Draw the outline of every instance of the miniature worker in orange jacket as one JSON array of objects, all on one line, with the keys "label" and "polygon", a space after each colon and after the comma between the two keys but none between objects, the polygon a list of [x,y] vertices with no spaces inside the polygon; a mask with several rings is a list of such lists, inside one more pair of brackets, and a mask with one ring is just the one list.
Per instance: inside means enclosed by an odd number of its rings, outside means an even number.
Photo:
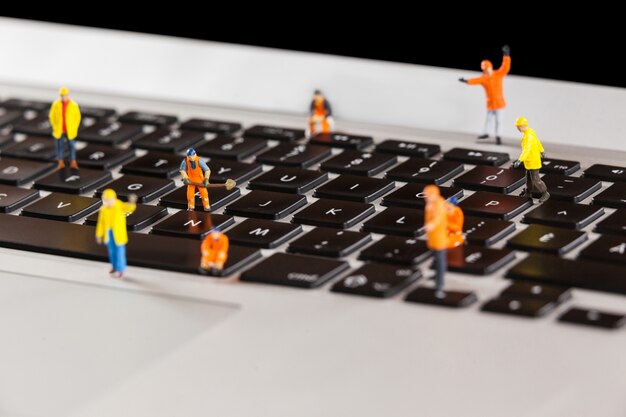
[{"label": "miniature worker in orange jacket", "polygon": [[313,99],[310,106],[310,114],[307,120],[308,124],[308,128],[306,132],[306,137],[312,136],[318,133],[330,133],[332,130],[334,125],[334,121],[332,117],[332,109],[327,99],[323,95],[320,90],[315,90]]},{"label": "miniature worker in orange jacket", "polygon": [[447,219],[448,239],[448,249],[454,248],[464,243],[466,241],[463,233],[464,217],[463,211],[458,206],[457,198],[452,197],[450,200],[445,202],[448,213]]},{"label": "miniature worker in orange jacket", "polygon": [[501,144],[502,113],[506,105],[503,93],[503,79],[509,73],[511,64],[510,49],[508,45],[502,46],[503,56],[502,64],[500,68],[496,70],[493,69],[493,64],[488,60],[482,60],[481,67],[483,73],[480,77],[472,78],[468,80],[460,77],[459,81],[472,85],[482,85],[486,93],[487,115],[484,131],[477,139],[485,139],[489,137],[489,133],[492,123],[495,123],[495,135],[497,144]]},{"label": "miniature worker in orange jacket", "polygon": [[207,187],[209,184],[209,179],[211,172],[206,163],[197,156],[196,152],[193,148],[189,148],[186,153],[186,157],[181,163],[179,170],[183,180],[183,183],[187,185],[187,194],[188,210],[192,212],[195,208],[195,191],[197,186],[200,193],[204,209],[204,211],[209,211],[210,207]]},{"label": "miniature worker in orange jacket", "polygon": [[425,221],[424,225],[427,237],[427,245],[430,250],[434,252],[436,274],[435,278],[437,291],[443,290],[444,282],[444,275],[447,268],[447,249],[457,246],[463,243],[464,239],[462,234],[463,220],[463,214],[460,208],[447,201],[441,196],[439,188],[434,185],[429,185],[424,188],[424,192],[426,201],[425,208]]},{"label": "miniature worker in orange jacket", "polygon": [[201,251],[202,255],[201,260],[201,269],[209,271],[221,271],[228,257],[229,241],[228,237],[217,228],[214,228],[204,239],[201,245]]}]

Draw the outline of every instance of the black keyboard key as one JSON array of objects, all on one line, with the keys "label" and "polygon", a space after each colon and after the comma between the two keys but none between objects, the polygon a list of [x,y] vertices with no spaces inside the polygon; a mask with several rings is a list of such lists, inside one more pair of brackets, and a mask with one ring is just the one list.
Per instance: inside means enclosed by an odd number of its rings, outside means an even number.
[{"label": "black keyboard key", "polygon": [[47,196],[29,205],[22,210],[22,215],[25,216],[35,217],[69,222],[73,222],[90,214],[97,210],[101,205],[101,199],[58,193],[52,193]]},{"label": "black keyboard key", "polygon": [[7,213],[12,212],[39,198],[39,191],[35,190],[27,189],[4,185],[0,185],[0,213]]},{"label": "black keyboard key", "polygon": [[71,194],[82,194],[93,190],[104,184],[108,183],[112,180],[112,176],[110,172],[106,171],[101,171],[82,168],[78,170],[67,168],[57,170],[38,180],[34,183],[33,187],[38,189]]},{"label": "black keyboard key", "polygon": [[155,199],[170,191],[175,189],[175,185],[173,181],[164,179],[129,175],[125,175],[104,186],[99,188],[96,193],[98,197],[102,194],[103,190],[109,188],[113,189],[117,194],[118,198],[126,201],[129,194],[137,194],[137,202],[145,203]]},{"label": "black keyboard key", "polygon": [[265,164],[277,166],[283,166],[301,168],[306,168],[317,163],[331,155],[331,149],[327,147],[318,145],[298,144],[286,143],[282,143],[255,157],[256,161]]},{"label": "black keyboard key", "polygon": [[371,235],[366,233],[321,227],[317,227],[307,233],[289,244],[288,251],[291,252],[309,254],[318,256],[341,257],[349,255],[371,241]]},{"label": "black keyboard key", "polygon": [[267,147],[267,140],[256,138],[248,138],[236,137],[228,135],[219,135],[214,139],[195,149],[199,156],[210,157],[225,159],[243,160],[261,151]]},{"label": "black keyboard key", "polygon": [[[572,177],[556,174],[547,174],[542,177],[543,182],[546,184],[551,199],[563,200],[575,202],[580,202],[601,188],[601,183],[597,180],[586,178]],[[533,196],[539,197],[541,193],[533,193]]]},{"label": "black keyboard key", "polygon": [[202,132],[186,130],[172,129],[168,127],[161,127],[147,134],[131,144],[133,148],[138,148],[157,151],[175,153],[180,152],[196,145],[205,138]]},{"label": "black keyboard key", "polygon": [[[137,204],[135,211],[126,217],[127,229],[131,231],[136,231],[141,230],[154,223],[164,217],[168,214],[167,209],[164,207],[149,205]],[[98,214],[97,212],[85,218],[85,225],[95,226],[97,224]]]},{"label": "black keyboard key", "polygon": [[249,182],[248,188],[255,190],[261,190],[299,194],[303,194],[313,189],[324,182],[328,180],[328,174],[317,171],[286,167],[276,167],[271,170],[264,173]]},{"label": "black keyboard key", "polygon": [[290,223],[256,219],[247,219],[227,232],[230,242],[246,246],[251,246],[270,249],[278,247],[302,232],[302,226]]},{"label": "black keyboard key", "polygon": [[570,228],[578,230],[588,225],[604,214],[604,209],[596,206],[578,204],[549,200],[531,211],[525,214],[523,221],[527,223],[541,224],[551,226]]},{"label": "black keyboard key", "polygon": [[12,131],[31,135],[50,136],[52,138],[51,134],[52,130],[49,119],[47,114],[41,114],[31,119],[25,119],[15,124]]},{"label": "black keyboard key", "polygon": [[8,99],[0,104],[1,107],[12,109],[26,110],[47,111],[51,107],[51,102],[33,100],[19,99],[15,99],[11,98],[13,99]]},{"label": "black keyboard key", "polygon": [[[96,244],[94,227],[11,215],[0,215],[0,246],[10,248],[70,257],[106,261],[108,258],[105,246]],[[198,241],[193,240],[131,232],[126,250],[129,265],[198,274],[201,254]],[[261,256],[259,249],[230,245],[228,259],[220,275],[230,275]]]},{"label": "black keyboard key", "polygon": [[584,308],[572,307],[558,318],[559,321],[564,323],[577,324],[608,329],[618,329],[622,327],[626,324],[626,315],[605,312],[594,309],[588,309]]},{"label": "black keyboard key", "polygon": [[532,200],[530,199],[517,196],[499,194],[489,192],[479,191],[469,196],[459,203],[460,206],[466,215],[472,215],[482,217],[496,218],[504,220],[509,220],[522,212],[532,206]]},{"label": "black keyboard key", "polygon": [[421,277],[420,271],[411,268],[382,264],[368,263],[350,273],[350,274],[334,284],[331,290],[336,292],[359,295],[382,298],[392,297],[413,283]]},{"label": "black keyboard key", "polygon": [[263,191],[252,191],[228,206],[226,209],[226,213],[231,215],[267,219],[281,219],[307,204],[307,200],[305,196],[287,194]]},{"label": "black keyboard key", "polygon": [[116,145],[131,139],[134,139],[143,133],[143,128],[139,125],[116,122],[100,121],[88,127],[86,127],[80,130],[79,135],[80,140],[93,143],[112,145]]},{"label": "black keyboard key", "polygon": [[490,300],[483,304],[481,308],[482,311],[513,315],[525,317],[536,318],[543,317],[555,309],[556,304],[547,299],[531,298],[520,298],[498,297]]},{"label": "black keyboard key", "polygon": [[425,241],[412,238],[405,238],[397,236],[386,236],[364,249],[360,254],[360,259],[371,261],[407,265],[415,265],[429,258],[432,254],[427,247]]},{"label": "black keyboard key", "polygon": [[211,159],[207,163],[211,169],[211,181],[219,183],[225,183],[227,179],[233,179],[238,185],[258,175],[262,172],[262,167],[260,164],[252,163],[247,163],[230,160]]},{"label": "black keyboard key", "polygon": [[373,138],[369,136],[362,136],[336,132],[332,133],[320,133],[310,138],[309,143],[318,144],[341,148],[362,149],[372,144],[373,144]]},{"label": "black keyboard key", "polygon": [[22,112],[21,111],[13,110],[7,110],[3,108],[0,108],[0,127],[3,127],[15,121],[21,117],[22,116]]},{"label": "black keyboard key", "polygon": [[626,267],[618,264],[583,260],[570,260],[551,255],[536,253],[531,253],[530,255],[518,263],[508,271],[506,277],[519,280],[527,280],[556,285],[584,288],[599,291],[603,291],[626,295]]},{"label": "black keyboard key", "polygon": [[459,187],[474,190],[490,191],[500,193],[509,193],[518,188],[525,183],[525,172],[516,170],[486,166],[478,166],[473,169],[465,173],[454,180],[454,184]]},{"label": "black keyboard key", "polygon": [[304,138],[305,134],[304,130],[262,125],[255,125],[245,130],[243,136],[246,137],[251,137],[292,142]]},{"label": "black keyboard key", "polygon": [[595,260],[603,262],[614,262],[626,265],[626,237],[603,235],[597,239],[583,249],[579,254],[579,258],[586,259]]},{"label": "black keyboard key", "polygon": [[511,159],[507,153],[493,152],[480,150],[461,148],[454,148],[449,151],[444,153],[443,158],[446,160],[461,162],[474,165],[500,166]]},{"label": "black keyboard key", "polygon": [[467,242],[473,244],[489,246],[497,242],[514,231],[515,229],[515,223],[507,221],[494,219],[466,216],[468,217],[464,217],[463,232]]},{"label": "black keyboard key", "polygon": [[321,198],[339,199],[353,201],[368,203],[372,202],[394,189],[394,183],[384,179],[365,177],[353,175],[347,175],[343,174],[336,178],[316,189],[315,196]]},{"label": "black keyboard key", "polygon": [[363,152],[351,150],[347,150],[320,164],[320,168],[325,171],[343,174],[349,174],[367,176],[374,176],[380,173],[397,162],[396,156],[381,153]]},{"label": "black keyboard key", "polygon": [[[384,197],[382,204],[388,206],[394,206],[410,208],[423,208],[425,205],[425,195],[423,190],[426,185],[427,184],[409,183]],[[439,188],[442,196],[446,199],[449,199],[453,197],[458,198],[462,197],[463,193],[463,189],[452,187],[448,187],[440,186]]]},{"label": "black keyboard key", "polygon": [[507,241],[507,246],[514,249],[529,251],[536,251],[552,253],[558,255],[563,255],[581,244],[587,240],[587,234],[583,232],[553,227],[532,224]]},{"label": "black keyboard key", "polygon": [[240,123],[232,122],[219,121],[204,119],[197,118],[193,118],[188,120],[181,124],[180,128],[187,130],[194,130],[203,132],[207,132],[221,134],[230,134],[239,131],[242,127]]},{"label": "black keyboard key", "polygon": [[[580,169],[580,163],[577,161],[564,160],[548,158],[544,158],[542,161],[542,167],[539,172],[549,174],[547,173],[565,175],[570,175]],[[524,169],[523,164],[521,164],[517,169]]]},{"label": "black keyboard key", "polygon": [[276,253],[241,274],[240,279],[243,281],[248,281],[305,288],[316,288],[335,277],[349,268],[348,262],[321,258],[316,258],[300,255]]},{"label": "black keyboard key", "polygon": [[425,287],[419,287],[408,294],[405,300],[409,302],[434,305],[455,308],[462,308],[467,307],[473,304],[477,301],[477,297],[475,293],[471,292],[455,291],[443,291]]},{"label": "black keyboard key", "polygon": [[2,147],[13,145],[11,144],[15,143],[14,136],[11,134],[3,135],[5,134],[0,134],[0,149],[4,148]]},{"label": "black keyboard key", "polygon": [[121,173],[128,174],[164,178],[168,179],[176,177],[179,175],[180,164],[184,157],[165,153],[149,152],[149,153],[123,166]]},{"label": "black keyboard key", "polygon": [[115,115],[116,111],[111,108],[96,107],[90,106],[86,106],[80,105],[81,116],[84,118],[102,119],[110,117]]},{"label": "black keyboard key", "polygon": [[178,120],[176,116],[170,115],[165,115],[135,111],[131,111],[119,116],[119,121],[124,122],[136,124],[146,125],[161,126],[170,125],[174,123]]},{"label": "black keyboard key", "polygon": [[[216,187],[210,188],[208,194],[211,211],[214,211],[235,200],[242,195],[239,188],[233,188],[227,191],[226,187]],[[173,208],[186,210],[188,206],[187,199],[187,186],[183,186],[165,195],[160,198],[159,205]],[[195,198],[195,210],[200,211],[204,211],[204,209],[200,193],[196,187]]]},{"label": "black keyboard key", "polygon": [[571,289],[564,287],[540,284],[531,282],[517,281],[506,288],[500,293],[500,297],[531,299],[544,299],[554,303],[561,304],[573,298]]},{"label": "black keyboard key", "polygon": [[601,233],[626,235],[626,209],[618,209],[609,216],[596,224],[595,231]]},{"label": "black keyboard key", "polygon": [[424,211],[415,210],[397,207],[389,207],[364,223],[362,229],[364,231],[375,233],[396,235],[414,237],[424,234]]},{"label": "black keyboard key", "polygon": [[513,252],[507,249],[496,249],[470,245],[462,245],[447,251],[448,270],[450,271],[478,275],[487,275],[494,272],[513,260],[516,256]]},{"label": "black keyboard key", "polygon": [[584,171],[584,176],[588,178],[593,178],[598,179],[603,181],[618,182],[622,182],[626,181],[626,167],[615,166],[609,165],[599,164],[595,164],[590,167]]},{"label": "black keyboard key", "polygon": [[386,179],[409,182],[414,182],[426,184],[434,184],[439,185],[444,183],[463,172],[464,168],[463,164],[447,161],[435,161],[427,159],[415,158],[411,158],[386,173]]},{"label": "black keyboard key", "polygon": [[151,233],[154,234],[188,238],[200,240],[203,238],[215,228],[223,230],[235,223],[233,217],[217,214],[213,214],[202,212],[181,210],[152,227]]},{"label": "black keyboard key", "polygon": [[613,184],[609,187],[597,195],[593,199],[593,203],[599,205],[606,207],[619,208],[626,208],[626,182],[619,182]]},{"label": "black keyboard key", "polygon": [[37,178],[53,170],[56,166],[55,164],[43,162],[39,162],[2,157],[0,160],[0,183],[3,184],[19,186],[32,181]]},{"label": "black keyboard key", "polygon": [[384,141],[376,146],[376,151],[384,153],[412,157],[428,158],[439,153],[441,151],[439,145],[433,144],[417,143],[417,142],[389,139]]},{"label": "black keyboard key", "polygon": [[[3,155],[18,158],[22,158],[41,161],[51,161],[56,159],[56,139],[51,138],[45,138],[33,136],[28,136],[23,141],[15,143],[4,148],[2,152]],[[68,150],[66,145],[65,152],[66,156]]]},{"label": "black keyboard key", "polygon": [[129,160],[135,156],[135,151],[131,149],[127,149],[115,148],[107,146],[91,145],[77,151],[76,155],[77,161],[80,167],[86,167],[103,170],[108,170]]},{"label": "black keyboard key", "polygon": [[313,203],[294,215],[292,221],[296,223],[306,224],[316,226],[322,226],[339,228],[344,229],[349,228],[360,222],[375,212],[374,207],[370,204],[354,202],[334,200],[320,199]]}]

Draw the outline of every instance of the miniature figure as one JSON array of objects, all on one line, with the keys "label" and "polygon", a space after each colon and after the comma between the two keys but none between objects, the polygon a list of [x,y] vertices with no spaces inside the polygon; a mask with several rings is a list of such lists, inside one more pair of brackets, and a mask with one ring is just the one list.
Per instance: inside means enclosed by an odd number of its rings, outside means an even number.
[{"label": "miniature figure", "polygon": [[484,131],[477,139],[485,139],[489,137],[489,132],[492,123],[495,123],[495,130],[496,144],[501,145],[501,139],[502,114],[506,104],[503,94],[503,78],[508,74],[511,64],[510,49],[508,45],[502,46],[503,56],[502,64],[500,68],[496,70],[493,69],[493,64],[488,60],[481,61],[482,76],[470,79],[460,78],[459,81],[472,85],[482,85],[486,94],[487,114]]},{"label": "miniature figure", "polygon": [[310,106],[310,114],[307,120],[308,126],[306,133],[306,137],[308,138],[318,133],[329,133],[333,130],[334,124],[331,107],[327,99],[323,95],[320,90],[315,90],[313,99]]},{"label": "miniature figure", "polygon": [[201,251],[202,255],[201,262],[201,268],[206,271],[217,273],[221,272],[228,257],[229,241],[228,237],[216,227],[204,238],[204,239],[201,245]]},{"label": "miniature figure", "polygon": [[456,197],[451,197],[446,204],[447,212],[448,212],[447,219],[448,243],[448,249],[451,249],[461,245],[465,242],[465,238],[463,232],[464,218],[464,214],[460,207],[458,207],[458,201]]},{"label": "miniature figure", "polygon": [[513,168],[518,168],[523,161],[526,172],[526,187],[520,196],[532,198],[532,194],[534,190],[538,191],[541,195],[538,202],[545,202],[550,196],[547,190],[547,187],[540,177],[539,173],[542,166],[542,160],[545,156],[544,149],[535,132],[532,128],[528,127],[528,120],[524,117],[519,117],[516,121],[515,125],[519,131],[523,133],[521,144],[522,152],[518,159],[512,163]]},{"label": "miniature figure", "polygon": [[180,173],[183,179],[183,183],[187,186],[187,194],[188,210],[193,211],[195,208],[195,192],[196,186],[200,193],[204,209],[204,211],[209,211],[210,209],[207,186],[209,185],[209,179],[211,172],[206,163],[197,156],[196,152],[193,148],[189,148],[186,153],[186,157],[182,162],[180,166]]},{"label": "miniature figure", "polygon": [[76,160],[75,140],[81,120],[81,114],[80,109],[77,103],[69,98],[69,91],[65,86],[59,90],[60,99],[55,100],[50,109],[49,114],[49,119],[52,129],[52,134],[56,141],[56,153],[58,164],[58,169],[65,168],[64,156],[65,148],[66,141],[69,149],[70,167],[73,169],[79,169]]},{"label": "miniature figure", "polygon": [[437,292],[443,290],[444,280],[444,275],[447,268],[448,230],[448,216],[449,214],[447,205],[453,205],[444,200],[438,187],[434,185],[429,185],[424,188],[425,200],[426,200],[425,209],[425,219],[424,226],[427,236],[427,245],[430,250],[434,252],[436,273],[435,279]]},{"label": "miniature figure", "polygon": [[102,194],[102,199],[103,205],[99,212],[96,228],[96,240],[98,244],[107,243],[109,258],[112,268],[109,272],[117,278],[122,278],[126,268],[126,249],[125,247],[128,242],[128,238],[126,222],[126,216],[134,212],[136,208],[137,195],[133,194],[128,195],[128,203],[125,203],[118,199],[114,189],[105,189]]}]

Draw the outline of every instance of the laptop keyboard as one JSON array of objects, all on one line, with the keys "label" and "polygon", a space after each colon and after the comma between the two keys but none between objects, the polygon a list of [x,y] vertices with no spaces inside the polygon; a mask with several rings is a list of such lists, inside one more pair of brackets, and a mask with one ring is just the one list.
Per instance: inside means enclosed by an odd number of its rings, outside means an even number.
[{"label": "laptop keyboard", "polygon": [[[527,317],[550,317],[557,306],[571,301],[573,287],[626,295],[626,167],[597,163],[586,167],[577,161],[547,158],[542,169],[552,199],[540,205],[520,196],[525,172],[510,167],[511,154],[467,148],[444,148],[439,144],[387,139],[375,145],[372,137],[339,132],[316,135],[305,141],[304,130],[262,124],[247,127],[238,122],[195,118],[181,121],[175,115],[130,111],[118,116],[111,108],[82,107],[83,121],[76,155],[81,170],[56,170],[54,147],[47,118],[48,102],[12,98],[0,103],[0,213],[0,240],[2,247],[106,262],[106,250],[95,242],[93,230],[103,188],[113,188],[123,200],[132,192],[139,196],[137,210],[128,217],[129,241],[127,258],[130,265],[199,274],[200,240],[216,224],[230,237],[231,245],[222,277],[238,273],[241,281],[314,289],[332,281],[328,288],[332,292],[378,298],[400,297],[408,301],[460,308],[480,301],[481,311]],[[450,291],[438,296],[429,284],[414,285],[431,276],[430,258],[423,236],[424,184],[439,184],[445,198],[457,197],[466,216],[464,230],[468,244],[448,251],[448,270],[466,276],[500,274],[513,282],[492,300],[478,300],[473,293]],[[185,150],[191,146],[209,163],[212,182],[237,181],[237,189],[210,189],[211,213],[204,213],[198,196],[195,212],[186,211],[186,191],[177,172]],[[572,305],[557,321],[606,328],[618,328],[626,322],[623,314]],[[365,262],[356,267],[344,258],[354,255]],[[575,259],[567,254],[582,246]],[[275,249],[279,252],[264,254],[260,249]],[[582,176],[569,176],[582,170]]]}]

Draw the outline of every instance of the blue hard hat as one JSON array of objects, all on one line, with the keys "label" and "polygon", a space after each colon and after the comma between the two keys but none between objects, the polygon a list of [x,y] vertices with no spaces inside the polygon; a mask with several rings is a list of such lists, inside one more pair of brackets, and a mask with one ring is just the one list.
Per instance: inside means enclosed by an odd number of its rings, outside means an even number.
[{"label": "blue hard hat", "polygon": [[186,153],[187,156],[194,156],[196,155],[196,151],[192,148],[189,148]]}]

